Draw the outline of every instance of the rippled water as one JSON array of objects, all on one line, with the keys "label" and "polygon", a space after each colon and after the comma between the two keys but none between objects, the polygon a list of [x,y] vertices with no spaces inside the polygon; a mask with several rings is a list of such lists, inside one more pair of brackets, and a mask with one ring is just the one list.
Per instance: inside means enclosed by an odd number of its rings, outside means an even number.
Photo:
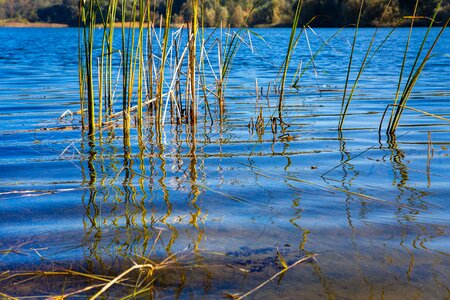
[{"label": "rippled water", "polygon": [[[290,264],[307,254],[317,254],[316,260],[296,266],[251,296],[257,298],[425,298],[448,298],[450,288],[449,193],[450,128],[448,122],[410,111],[405,113],[395,139],[388,143],[386,134],[377,135],[382,112],[394,97],[408,29],[399,29],[374,58],[362,76],[340,139],[336,130],[350,51],[353,29],[344,30],[315,57],[315,67],[308,70],[302,78],[299,89],[287,91],[285,106],[286,126],[271,130],[270,119],[276,110],[278,95],[271,92],[266,95],[268,84],[274,80],[283,61],[290,31],[286,29],[256,29],[265,41],[252,37],[252,47],[242,46],[233,63],[226,94],[226,114],[221,122],[199,121],[195,138],[186,134],[184,126],[166,124],[162,143],[155,142],[155,133],[147,127],[141,144],[133,131],[131,152],[124,151],[120,128],[103,130],[94,146],[82,135],[77,117],[58,118],[67,110],[78,111],[77,29],[1,29],[0,63],[0,270],[46,270],[63,267],[103,274],[117,274],[130,266],[141,255],[163,258],[174,253],[180,257],[180,262],[192,267],[167,271],[158,278],[155,296],[173,298],[223,297],[223,293],[247,292],[279,271],[277,248]],[[448,117],[450,90],[449,30],[445,31],[415,88],[407,105]],[[14,280],[1,278],[0,291],[16,295],[43,295],[83,287],[81,282],[46,279],[14,285]],[[361,28],[354,60],[354,78],[374,30]],[[307,32],[312,54],[338,29],[319,29]],[[292,74],[298,65],[305,66],[310,57],[310,49],[304,35],[292,59]],[[421,42],[425,29],[416,29],[413,35],[409,64]],[[253,130],[247,125],[257,119],[261,106],[266,124],[264,131]],[[255,77],[263,91],[259,99],[255,92]],[[120,295],[131,292],[125,287],[112,292]],[[389,29],[381,29],[380,37],[386,35]]]}]

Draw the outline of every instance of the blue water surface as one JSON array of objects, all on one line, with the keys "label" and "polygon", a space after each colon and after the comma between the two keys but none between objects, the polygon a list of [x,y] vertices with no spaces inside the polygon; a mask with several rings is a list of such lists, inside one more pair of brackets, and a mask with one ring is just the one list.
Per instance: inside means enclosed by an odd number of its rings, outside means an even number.
[{"label": "blue water surface", "polygon": [[[167,118],[162,139],[158,141],[151,126],[146,126],[141,140],[133,127],[130,148],[124,147],[121,126],[103,128],[93,144],[82,131],[79,114],[78,47],[78,28],[1,28],[0,77],[0,269],[13,271],[48,269],[55,265],[110,274],[113,265],[122,271],[141,255],[160,257],[187,251],[198,256],[196,261],[209,271],[195,273],[183,285],[168,275],[167,282],[156,288],[157,297],[221,297],[224,292],[246,292],[279,271],[277,265],[242,275],[238,268],[250,268],[266,249],[276,258],[276,247],[286,248],[286,258],[294,258],[296,253],[317,254],[316,261],[293,268],[279,281],[270,283],[255,294],[256,298],[341,298],[444,299],[449,291],[450,127],[447,119],[450,101],[450,31],[445,29],[409,98],[408,106],[428,113],[406,110],[395,136],[385,135],[386,120],[379,136],[378,129],[384,109],[395,99],[409,28],[398,28],[377,52],[373,52],[390,32],[390,28],[380,28],[368,57],[370,61],[359,79],[342,134],[338,135],[337,126],[344,92],[354,30],[323,29],[308,30],[302,33],[290,63],[283,111],[285,124],[273,128],[270,123],[277,114],[280,68],[285,58],[290,29],[253,29],[257,34],[242,34],[243,41],[231,66],[225,94],[225,113],[220,120],[217,100],[211,93],[207,99],[215,122],[210,122],[203,97],[199,92],[199,120],[194,137],[188,133],[185,125],[175,125]],[[363,62],[375,29],[361,28],[358,35],[347,88],[348,96]],[[207,82],[214,86],[217,75],[217,46],[212,41],[233,32],[206,30],[211,48],[206,66]],[[417,27],[412,34],[400,91],[402,92],[427,29]],[[421,63],[440,29],[433,28],[416,67]],[[26,293],[12,289],[13,283],[5,279],[0,285],[20,295]],[[253,127],[261,111],[265,126]],[[291,87],[298,74],[304,71],[295,88]],[[119,87],[115,111],[121,107]],[[239,266],[228,271],[226,264]],[[45,293],[56,293],[52,286]],[[118,35],[115,47],[121,48]]]}]

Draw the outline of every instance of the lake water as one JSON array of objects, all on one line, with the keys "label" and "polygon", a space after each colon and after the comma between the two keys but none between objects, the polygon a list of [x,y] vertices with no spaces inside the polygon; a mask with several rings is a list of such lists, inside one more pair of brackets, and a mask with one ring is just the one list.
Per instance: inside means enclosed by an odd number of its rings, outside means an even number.
[{"label": "lake water", "polygon": [[[450,284],[449,232],[450,218],[450,122],[407,110],[393,140],[377,132],[382,113],[395,96],[408,29],[398,29],[366,68],[358,85],[341,138],[336,131],[354,29],[344,29],[323,48],[300,80],[298,89],[287,89],[284,111],[286,125],[271,129],[270,119],[276,112],[278,95],[271,90],[286,52],[290,29],[256,29],[265,41],[254,36],[242,46],[233,62],[225,95],[226,111],[222,120],[211,123],[208,116],[200,118],[195,139],[186,134],[185,127],[166,123],[162,142],[157,142],[152,128],[145,128],[141,144],[133,128],[131,152],[123,148],[121,128],[103,129],[94,145],[82,134],[78,116],[59,118],[65,111],[77,112],[79,108],[77,61],[78,29],[1,29],[0,83],[0,292],[15,296],[29,296],[67,293],[98,282],[72,277],[8,277],[24,271],[68,269],[105,275],[116,275],[148,255],[157,260],[176,254],[179,266],[160,273],[152,293],[158,298],[220,298],[226,293],[246,293],[281,270],[276,248],[290,264],[309,254],[317,254],[314,260],[298,265],[248,297],[258,299],[334,298],[345,299],[381,298],[386,299],[442,299],[449,296]],[[408,103],[412,107],[448,118],[450,109],[450,31],[446,29],[415,87]],[[289,84],[297,67],[305,68],[311,56],[338,29],[316,29],[303,35],[292,58]],[[350,81],[354,80],[374,30],[360,28]],[[426,29],[415,29],[406,66],[411,66]],[[118,297],[133,293],[133,287],[121,286],[111,290],[110,296]],[[264,131],[247,126],[258,117],[261,109],[264,117]],[[380,42],[390,29],[381,29],[376,43]],[[219,113],[211,95],[213,117]],[[256,95],[255,77],[263,95]],[[434,29],[430,36],[437,36],[439,29]]]}]

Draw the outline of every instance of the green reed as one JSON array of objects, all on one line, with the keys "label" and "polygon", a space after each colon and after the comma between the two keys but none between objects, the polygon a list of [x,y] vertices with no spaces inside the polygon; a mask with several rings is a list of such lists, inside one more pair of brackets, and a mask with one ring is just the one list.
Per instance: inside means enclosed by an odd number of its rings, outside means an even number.
[{"label": "green reed", "polygon": [[112,112],[113,100],[113,55],[115,51],[113,47],[113,41],[115,25],[115,18],[118,5],[118,0],[111,0],[109,3],[107,12],[105,17],[100,9],[99,13],[102,19],[103,32],[101,46],[101,52],[98,63],[98,107],[98,118],[100,127],[103,123],[103,105],[105,109],[105,114],[107,119]]},{"label": "green reed", "polygon": [[[360,66],[357,74],[350,91],[348,98],[346,98],[350,75],[352,62],[356,40],[358,28],[364,2],[363,0],[361,4],[353,42],[348,66],[346,79],[343,96],[341,104],[340,116],[338,126],[338,130],[342,131],[344,122],[347,115],[350,104],[352,100],[357,87],[359,81],[364,71],[367,67],[373,58],[380,50],[385,43],[392,35],[396,29],[400,26],[404,19],[404,18],[398,21],[383,39],[376,48],[372,51],[379,30],[379,26],[376,27],[364,56],[363,60]],[[380,20],[382,22],[384,19],[389,8],[390,8],[392,1],[390,0],[386,5]]]},{"label": "green reed", "polygon": [[86,98],[85,91],[85,80],[83,52],[84,52],[84,31],[82,26],[81,13],[81,1],[79,10],[80,12],[80,16],[78,22],[78,42],[77,46],[78,52],[78,68],[79,82],[80,104],[80,112],[82,128],[85,128],[85,117],[84,110]]},{"label": "green reed", "polygon": [[[219,106],[223,108],[224,92],[233,59],[245,38],[242,33],[252,31],[241,29],[232,34],[228,34],[222,48],[222,36],[219,42],[206,46],[203,22],[199,22],[204,3],[197,0],[191,0],[192,17],[187,27],[188,38],[186,45],[182,45],[181,30],[172,32],[171,28],[173,0],[167,0],[165,14],[161,16],[160,30],[158,35],[154,27],[156,8],[156,2],[149,0],[94,0],[80,2],[80,66],[80,97],[87,100],[81,100],[81,111],[88,107],[88,115],[86,123],[89,127],[90,135],[94,135],[96,127],[112,126],[113,122],[124,128],[124,139],[129,141],[130,129],[135,125],[139,134],[143,130],[144,110],[148,104],[155,116],[151,120],[155,126],[161,127],[166,117],[166,109],[170,103],[170,120],[185,121],[192,126],[198,122],[198,104],[197,94],[202,88],[206,110],[211,115],[206,96],[210,93],[218,96]],[[207,87],[205,72],[205,60],[213,70],[206,48],[210,46],[210,51],[215,45],[219,51],[218,73],[220,78],[216,78],[216,91]],[[122,98],[121,112],[114,112],[115,104],[118,97]],[[97,33],[100,38],[94,49],[94,37],[97,27],[104,31]],[[121,28],[119,44],[115,38],[115,29],[117,25]],[[167,77],[170,70],[174,75],[170,82]],[[119,85],[120,95],[116,96],[116,89]],[[199,39],[199,27],[201,23],[201,39]],[[95,23],[97,17],[102,20],[99,24]],[[200,52],[200,60],[197,59],[197,52]],[[186,53],[187,65],[183,61]],[[120,67],[116,60],[120,56]],[[171,60],[175,54],[175,63]],[[135,124],[131,123],[134,116]],[[160,58],[154,53],[160,53]],[[119,123],[114,121],[120,119]]]},{"label": "green reed", "polygon": [[[361,17],[364,4],[364,0],[362,0],[360,4],[359,12],[358,14],[356,26],[354,34],[349,61],[347,69],[346,80],[345,82],[343,96],[341,104],[340,113],[340,118],[338,126],[338,130],[341,131],[344,120],[351,100],[351,98],[348,99],[347,104],[345,104],[344,105],[346,96],[347,88],[351,71],[354,53],[356,43],[357,39],[358,31]],[[370,46],[369,49],[367,53],[370,51]],[[355,87],[356,85],[356,80],[355,82]]]},{"label": "green reed", "polygon": [[[322,42],[321,46],[318,48],[310,58],[306,65],[302,68],[302,64],[299,64],[298,68],[294,74],[292,82],[292,87],[297,88],[299,87],[299,83],[301,79],[312,64],[314,68],[314,61],[316,58],[322,51],[334,38],[340,34],[345,27],[342,27],[326,40],[321,40]],[[310,26],[308,25],[304,27],[304,31],[306,28],[310,28],[312,30]],[[313,30],[313,33],[317,36],[315,32]]]},{"label": "green reed", "polygon": [[163,113],[163,94],[164,72],[167,58],[167,54],[169,46],[169,39],[171,19],[172,14],[173,0],[166,0],[166,9],[165,22],[164,35],[162,45],[161,63],[159,71],[159,76],[158,76],[156,96],[157,100],[157,121],[159,124],[162,120]]},{"label": "green reed", "polygon": [[[83,73],[79,76],[82,81],[80,87],[84,90],[79,93],[85,95],[84,89],[87,91],[87,99],[82,99],[81,102],[87,102],[88,118],[89,135],[92,136],[95,134],[96,121],[95,123],[94,84],[94,68],[93,64],[94,60],[93,54],[94,42],[94,35],[96,20],[96,6],[93,1],[80,1],[79,7],[82,30],[82,47],[80,47],[81,52],[80,57],[83,61],[80,70]],[[82,104],[82,109],[84,109],[84,105]]]},{"label": "green reed", "polygon": [[241,29],[235,32],[231,33],[231,28],[228,28],[227,36],[225,40],[225,44],[223,45],[220,43],[218,48],[220,61],[219,60],[220,76],[218,83],[217,82],[218,87],[217,87],[219,99],[219,104],[222,110],[223,106],[224,96],[224,92],[226,88],[228,78],[233,60],[235,57],[242,43],[243,39],[241,34],[245,29]]},{"label": "green reed", "polygon": [[[176,113],[179,121],[185,118],[191,125],[197,123],[198,105],[197,92],[202,88],[206,107],[209,112],[209,105],[206,100],[207,92],[217,96],[220,109],[220,115],[224,113],[224,94],[233,60],[245,39],[244,33],[257,35],[248,29],[240,29],[232,33],[229,27],[223,45],[222,34],[217,43],[219,76],[216,80],[216,90],[212,91],[207,86],[205,75],[205,61],[209,62],[204,33],[203,18],[201,24],[202,37],[199,46],[199,15],[203,9],[204,3],[197,0],[191,0],[192,16],[188,28],[188,41],[185,49],[180,49],[181,38],[170,40],[173,0],[166,0],[163,36],[159,36],[161,57],[157,64],[154,59],[155,48],[152,41],[154,37],[154,15],[151,0],[95,0],[90,1],[80,1],[79,70],[81,115],[83,128],[87,125],[90,137],[94,135],[97,127],[101,129],[104,124],[110,124],[112,120],[120,115],[126,137],[131,127],[132,111],[137,111],[135,119],[138,132],[142,130],[145,104],[151,104],[155,111],[155,124],[164,124],[165,113],[163,99],[167,95],[167,101],[171,106],[171,121]],[[379,28],[377,27],[367,48],[361,64],[354,80],[350,82],[359,27],[364,5],[361,0],[347,70],[339,116],[338,131],[342,130],[350,105],[363,72],[376,54],[398,26],[406,19],[411,19],[411,25],[405,49],[395,97],[387,131],[392,134],[397,128],[405,106],[414,87],[426,63],[432,56],[432,51],[448,24],[447,21],[424,56],[425,45],[442,1],[439,2],[427,30],[405,84],[403,81],[414,21],[417,17],[418,0],[412,16],[402,18],[376,47],[375,42]],[[282,118],[286,79],[292,54],[306,25],[298,35],[297,30],[303,3],[298,1],[289,39],[288,47],[281,70],[281,75],[278,104],[279,120]],[[341,31],[338,31],[313,54],[308,42],[311,57],[306,68],[300,73],[298,68],[294,75],[293,86],[297,86],[300,79],[307,67],[314,64],[314,59],[328,42]],[[177,73],[174,84],[166,84],[166,70],[169,53],[174,54],[176,63],[169,66]],[[121,9],[121,47],[117,50],[114,45],[114,38],[117,15],[119,4]],[[122,99],[122,113],[114,113],[115,90],[119,79],[121,77]],[[95,31],[98,16],[101,17],[103,32],[100,50],[94,49]],[[120,54],[120,68],[112,60],[116,52]],[[381,17],[382,21],[391,4],[389,0]],[[181,76],[185,76],[185,92],[182,91]],[[187,54],[187,66],[182,63],[185,50]],[[202,54],[197,62],[198,48]],[[181,99],[183,94],[185,98],[184,106]],[[95,60],[98,70],[94,70]],[[108,9],[102,12],[102,6]],[[100,55],[95,55],[96,51],[100,51]],[[87,117],[83,113],[87,109]],[[96,74],[97,82],[93,79]],[[136,106],[131,106],[136,101]]]},{"label": "green reed", "polygon": [[245,35],[253,36],[263,41],[264,41],[263,37],[257,33],[249,29],[241,28],[235,31],[234,32],[229,26],[226,30],[226,37],[224,43],[222,43],[222,32],[220,38],[218,41],[219,72],[219,78],[216,79],[216,86],[217,92],[216,94],[218,98],[220,110],[222,114],[224,111],[224,98],[228,80],[233,62],[240,48],[245,41]]},{"label": "green reed", "polygon": [[107,101],[107,115],[111,114],[113,109],[113,77],[113,54],[114,52],[113,41],[115,25],[115,18],[118,5],[118,0],[111,0],[110,5],[108,9],[108,13],[107,24],[105,24],[105,29],[107,44],[107,62],[106,66],[107,70],[106,75],[106,87],[107,93],[106,97]]},{"label": "green reed", "polygon": [[192,12],[191,28],[191,32],[189,38],[189,45],[188,68],[188,77],[190,84],[190,102],[188,101],[190,105],[190,120],[191,124],[195,124],[197,121],[196,86],[196,67],[197,63],[196,58],[197,44],[198,22],[198,15],[199,5],[198,0],[191,0],[193,13]]},{"label": "green reed", "polygon": [[147,1],[139,0],[139,22],[137,52],[138,52],[136,60],[138,65],[138,70],[137,77],[138,75],[137,92],[138,97],[137,106],[137,119],[138,133],[142,134],[141,133],[142,129],[143,113],[143,89],[144,67],[144,47],[143,49],[144,41],[144,24],[147,10],[145,6]]},{"label": "green reed", "polygon": [[280,95],[278,103],[278,107],[279,119],[282,120],[282,115],[285,85],[286,77],[287,77],[288,69],[292,54],[295,47],[296,42],[296,38],[295,38],[298,25],[300,19],[301,9],[302,11],[303,0],[299,0],[296,9],[293,22],[290,36],[286,56],[283,65],[283,72],[281,80]]}]

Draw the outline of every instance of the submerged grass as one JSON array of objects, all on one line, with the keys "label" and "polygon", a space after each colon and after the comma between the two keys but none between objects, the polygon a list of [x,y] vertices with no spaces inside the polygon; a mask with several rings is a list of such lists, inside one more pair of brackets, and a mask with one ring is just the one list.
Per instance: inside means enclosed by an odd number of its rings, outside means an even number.
[{"label": "submerged grass", "polygon": [[[119,286],[134,290],[128,297],[134,297],[144,292],[148,292],[154,289],[154,282],[158,276],[158,272],[166,271],[170,269],[180,267],[185,255],[181,254],[180,255],[172,254],[158,262],[154,261],[147,257],[143,257],[138,255],[132,260],[133,265],[124,271],[117,275],[108,275],[96,274],[92,272],[78,271],[69,269],[59,268],[47,271],[39,271],[7,272],[0,274],[0,284],[5,286],[11,282],[15,285],[25,284],[32,281],[47,280],[50,282],[54,279],[63,279],[69,283],[74,279],[76,283],[75,286],[79,286],[80,279],[86,283],[83,287],[67,292],[63,289],[60,294],[48,295],[42,295],[37,297],[49,299],[65,299],[77,296],[84,297],[91,299],[96,299],[103,296],[106,292],[115,286]],[[151,251],[153,251],[157,242],[159,242],[161,231],[157,236],[152,247]],[[19,299],[1,292],[0,296],[10,299]],[[142,263],[137,263],[133,260],[142,261]]]},{"label": "submerged grass", "polygon": [[292,264],[291,265],[287,265],[287,264],[278,252],[279,256],[278,256],[283,266],[283,269],[272,276],[268,279],[257,286],[251,290],[241,295],[242,294],[226,294],[231,298],[237,300],[241,300],[253,294],[262,288],[266,285],[282,275],[289,270],[301,264],[309,261],[314,260],[317,255],[313,254],[314,255],[309,255],[305,257],[298,260]]},{"label": "submerged grass", "polygon": [[[15,297],[9,291],[9,287],[14,286],[13,290],[17,293],[15,286],[25,286],[42,283],[41,294],[35,295],[29,295],[37,298],[54,299],[67,299],[75,297],[81,297],[92,300],[102,298],[113,298],[129,299],[144,295],[153,297],[158,290],[158,282],[170,282],[177,278],[182,281],[181,285],[185,284],[184,277],[191,273],[198,280],[205,281],[199,271],[211,266],[221,276],[235,276],[235,269],[248,277],[250,272],[247,268],[260,267],[258,260],[252,262],[248,260],[248,253],[244,254],[242,258],[236,258],[236,253],[227,259],[227,254],[220,252],[201,252],[196,249],[192,251],[185,251],[171,254],[164,258],[157,261],[150,258],[151,254],[155,251],[157,243],[161,243],[161,230],[151,245],[150,253],[146,256],[136,255],[131,258],[127,257],[131,262],[131,266],[125,269],[117,271],[110,265],[104,273],[84,270],[80,271],[59,267],[43,271],[28,271],[6,272],[0,273],[0,283],[4,288],[0,296],[9,299],[15,299],[30,298],[22,296]],[[276,256],[278,261],[273,261],[271,256],[262,255],[261,260],[272,263],[272,268],[277,268],[280,264],[283,269],[244,294],[231,294],[225,293],[226,296],[236,299],[243,299],[253,294],[276,278],[281,277],[286,272],[303,263],[313,262],[318,263],[315,258],[318,254],[304,254],[300,258],[296,257],[294,262],[289,264],[276,247]],[[209,262],[210,256],[218,258],[219,262]],[[210,280],[211,273],[207,271],[204,276]],[[57,292],[60,286],[62,291]],[[27,291],[27,287],[21,294]],[[260,253],[255,256],[260,257]]]}]

